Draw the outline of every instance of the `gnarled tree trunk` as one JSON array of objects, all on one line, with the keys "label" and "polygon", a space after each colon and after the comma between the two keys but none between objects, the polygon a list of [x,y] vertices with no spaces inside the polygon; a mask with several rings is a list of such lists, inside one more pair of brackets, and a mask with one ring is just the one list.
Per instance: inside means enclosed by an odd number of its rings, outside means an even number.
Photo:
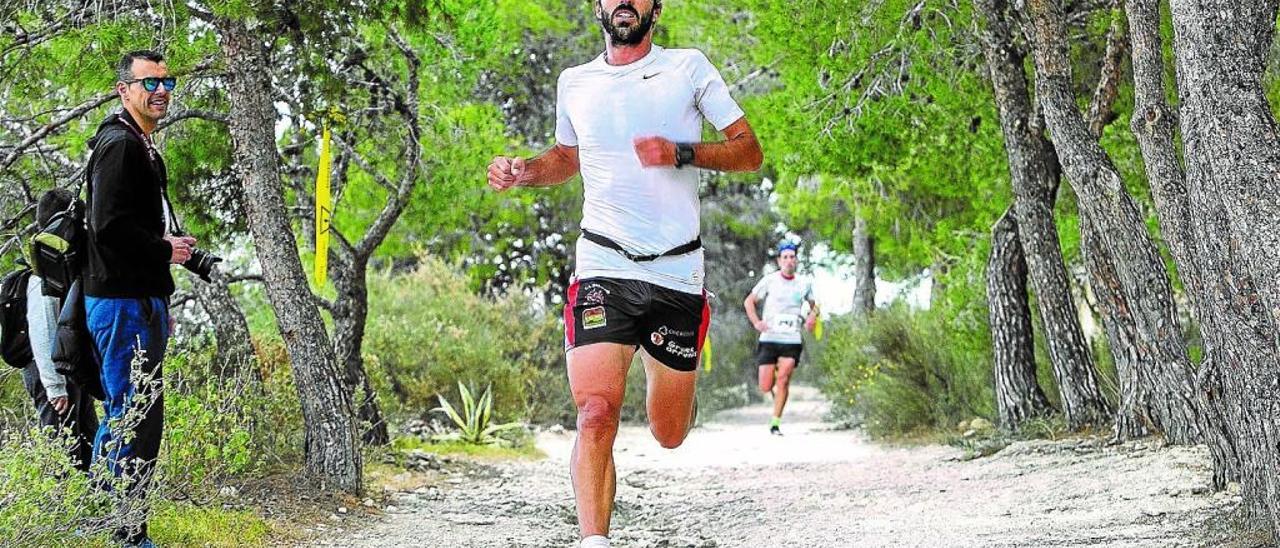
[{"label": "gnarled tree trunk", "polygon": [[1177,315],[1171,286],[1158,251],[1147,233],[1144,219],[1111,161],[1087,126],[1076,104],[1071,85],[1071,70],[1063,12],[1059,0],[1027,0],[1025,5],[1032,23],[1026,28],[1032,39],[1036,70],[1036,89],[1052,139],[1068,178],[1077,195],[1079,206],[1105,237],[1101,239],[1108,255],[1112,258],[1121,290],[1138,329],[1138,342],[1153,358],[1146,377],[1151,394],[1150,417],[1170,442],[1182,444],[1204,441],[1207,430],[1205,418],[1198,407],[1194,389],[1193,372]]},{"label": "gnarled tree trunk", "polygon": [[1096,298],[1118,375],[1120,394],[1113,430],[1116,439],[1133,439],[1150,434],[1154,423],[1148,410],[1151,394],[1142,376],[1146,368],[1151,367],[1152,357],[1138,339],[1136,323],[1121,289],[1119,280],[1101,233],[1093,225],[1087,214],[1082,211],[1080,215],[1082,252],[1090,278],[1090,285]]},{"label": "gnarled tree trunk", "polygon": [[[1207,357],[1199,376],[1212,413],[1226,430],[1228,456],[1236,458],[1234,471],[1242,486],[1247,508],[1266,521],[1274,533],[1280,530],[1280,386],[1280,208],[1280,133],[1264,92],[1263,77],[1274,34],[1280,0],[1171,0],[1186,184],[1189,230],[1183,230],[1189,260],[1198,262],[1196,303],[1206,343]],[[1156,158],[1174,158],[1160,125],[1155,127],[1160,136],[1152,148]],[[1157,119],[1162,113],[1156,101],[1147,101],[1140,112]],[[1133,12],[1149,22],[1151,4],[1140,4],[1149,13]],[[1157,166],[1174,175],[1173,166],[1159,162]],[[1180,190],[1175,181],[1168,190],[1172,196]]]},{"label": "gnarled tree trunk", "polygon": [[335,351],[344,371],[344,381],[353,395],[362,430],[362,440],[368,445],[386,445],[390,440],[388,426],[382,414],[365,368],[362,353],[368,314],[368,301],[367,264],[334,267],[334,285],[339,296],[333,307]]},{"label": "gnarled tree trunk", "polygon": [[[1190,298],[1195,318],[1200,322],[1202,337],[1208,347],[1206,354],[1210,356],[1223,344],[1221,328],[1204,323],[1212,319],[1200,301],[1208,297],[1203,277],[1209,272],[1225,268],[1221,259],[1200,258],[1194,244],[1196,238],[1186,181],[1174,144],[1176,119],[1165,98],[1164,62],[1160,31],[1159,0],[1129,0],[1126,5],[1132,43],[1135,90],[1135,112],[1130,126],[1142,151],[1146,171],[1161,227],[1161,232],[1174,258],[1180,278]],[[1215,484],[1220,487],[1236,475],[1239,464],[1234,444],[1229,436],[1221,406],[1213,398],[1221,394],[1221,389],[1210,386],[1215,378],[1209,361],[1202,365],[1197,388],[1200,405],[1208,420],[1212,437],[1207,440],[1215,461]]]},{"label": "gnarled tree trunk", "polygon": [[995,393],[1000,427],[1016,432],[1027,420],[1053,413],[1052,408],[1037,382],[1032,321],[1027,290],[1027,268],[1018,236],[1016,218],[1011,208],[1001,216],[992,229],[992,243],[986,271],[989,320],[993,345]]},{"label": "gnarled tree trunk", "polygon": [[1024,55],[1016,49],[1008,22],[1004,0],[979,0],[975,5],[986,21],[982,39],[1004,137],[1014,195],[1014,209],[1018,223],[1018,232],[1035,291],[1063,410],[1073,429],[1107,423],[1111,410],[1098,387],[1097,376],[1078,318],[1058,240],[1053,209],[1059,174],[1054,152],[1036,121],[1023,68]]},{"label": "gnarled tree trunk", "polygon": [[217,21],[221,50],[231,69],[226,77],[231,108],[230,124],[235,170],[243,186],[249,227],[262,268],[267,292],[290,357],[306,429],[305,474],[322,489],[335,489],[358,494],[362,487],[362,463],[350,396],[344,387],[326,331],[304,274],[285,207],[274,133],[276,119],[268,73],[260,69],[271,66],[263,44],[263,29],[250,28],[245,21],[221,18]]}]

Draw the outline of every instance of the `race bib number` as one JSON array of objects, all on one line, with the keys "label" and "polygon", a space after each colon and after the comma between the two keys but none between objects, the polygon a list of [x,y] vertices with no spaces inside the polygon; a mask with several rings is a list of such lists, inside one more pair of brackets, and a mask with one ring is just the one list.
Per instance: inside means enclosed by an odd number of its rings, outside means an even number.
[{"label": "race bib number", "polygon": [[770,324],[770,330],[776,333],[796,333],[800,331],[800,322],[798,317],[792,316],[782,316],[771,319]]}]

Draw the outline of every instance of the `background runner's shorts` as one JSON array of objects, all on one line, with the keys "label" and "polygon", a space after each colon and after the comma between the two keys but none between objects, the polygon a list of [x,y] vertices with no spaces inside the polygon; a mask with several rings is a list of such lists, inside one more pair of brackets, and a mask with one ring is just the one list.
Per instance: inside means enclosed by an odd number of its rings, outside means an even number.
[{"label": "background runner's shorts", "polygon": [[772,365],[777,363],[778,359],[784,357],[789,358],[793,358],[798,366],[803,347],[802,344],[759,342],[756,354],[756,361],[757,365]]},{"label": "background runner's shorts", "polygon": [[574,281],[568,289],[565,309],[566,337],[566,350],[595,343],[607,342],[643,347],[649,354],[668,367],[681,371],[694,371],[710,323],[710,308],[705,294],[691,294],[636,280],[596,277]]}]

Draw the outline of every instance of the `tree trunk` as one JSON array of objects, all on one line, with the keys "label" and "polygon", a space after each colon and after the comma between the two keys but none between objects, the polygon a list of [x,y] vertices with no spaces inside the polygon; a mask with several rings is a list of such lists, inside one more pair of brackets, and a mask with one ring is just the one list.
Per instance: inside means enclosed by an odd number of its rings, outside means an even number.
[{"label": "tree trunk", "polygon": [[1005,212],[992,229],[992,245],[987,266],[987,295],[990,326],[993,344],[995,390],[1000,426],[1006,430],[1018,431],[1026,420],[1050,414],[1053,410],[1037,382],[1033,330],[1027,290],[1027,268],[1018,236],[1016,218],[1011,208]]},{"label": "tree trunk", "polygon": [[221,48],[230,69],[226,77],[231,109],[230,124],[235,170],[244,188],[248,223],[262,267],[267,292],[290,357],[306,428],[305,469],[306,478],[322,489],[337,489],[358,495],[362,487],[362,463],[349,394],[345,391],[321,317],[307,283],[285,207],[274,134],[276,117],[268,73],[260,69],[271,65],[263,45],[263,28],[249,28],[244,20],[217,19]]},{"label": "tree trunk", "polygon": [[1144,219],[1111,161],[1088,128],[1076,104],[1071,85],[1071,70],[1063,12],[1058,0],[1027,0],[1036,69],[1036,88],[1051,135],[1069,180],[1078,197],[1079,205],[1104,236],[1101,240],[1114,265],[1122,293],[1138,328],[1138,342],[1153,358],[1151,371],[1138,379],[1150,381],[1152,419],[1171,443],[1188,444],[1202,442],[1208,431],[1204,416],[1197,405],[1192,368],[1177,315],[1171,286],[1158,251],[1148,236]]},{"label": "tree trunk", "polygon": [[[1208,357],[1199,374],[1214,417],[1221,420],[1238,467],[1229,471],[1238,474],[1247,508],[1277,532],[1280,528],[1280,406],[1276,388],[1280,383],[1280,275],[1280,135],[1264,92],[1263,79],[1280,4],[1277,0],[1171,0],[1181,125],[1186,171],[1187,211],[1192,211],[1187,252],[1199,262],[1197,305]],[[1157,147],[1162,157],[1173,156],[1162,135]],[[1148,102],[1145,113],[1159,115],[1159,106]]]},{"label": "tree trunk", "polygon": [[[1221,261],[1201,260],[1193,243],[1196,239],[1186,181],[1177,154],[1174,142],[1176,119],[1165,98],[1163,45],[1160,36],[1159,0],[1129,0],[1126,5],[1131,31],[1135,88],[1135,112],[1130,126],[1141,149],[1163,236],[1173,256],[1206,345],[1206,355],[1211,356],[1222,343],[1221,331],[1228,326],[1209,327],[1210,316],[1200,301],[1207,297],[1204,278],[1210,261],[1215,272],[1221,272],[1227,266]],[[1207,440],[1215,461],[1215,485],[1222,486],[1237,473],[1239,462],[1228,432],[1221,406],[1212,397],[1221,393],[1220,389],[1210,390],[1206,382],[1215,377],[1203,374],[1212,372],[1211,360],[1202,365],[1197,387],[1199,402],[1210,423],[1212,437]]]},{"label": "tree trunk", "polygon": [[208,316],[213,329],[217,348],[216,362],[222,378],[229,378],[237,376],[242,368],[249,367],[256,378],[261,378],[260,372],[254,365],[255,354],[248,325],[242,310],[230,290],[226,275],[215,269],[211,275],[212,283],[196,281],[192,284],[193,292]]},{"label": "tree trunk", "polygon": [[1118,275],[1115,271],[1113,258],[1109,256],[1101,234],[1082,210],[1080,219],[1082,251],[1090,279],[1090,286],[1095,296],[1115,365],[1119,382],[1119,404],[1113,428],[1115,438],[1121,440],[1135,439],[1151,434],[1153,422],[1149,410],[1151,395],[1142,377],[1145,371],[1153,366],[1153,358],[1138,340],[1137,327],[1120,287]]},{"label": "tree trunk", "polygon": [[858,216],[855,220],[855,227],[853,233],[854,277],[853,308],[854,314],[868,317],[875,311],[875,273],[874,238],[870,236],[865,218]]},{"label": "tree trunk", "polygon": [[365,370],[362,352],[368,313],[367,263],[362,263],[350,267],[334,268],[334,284],[339,296],[336,301],[333,313],[335,330],[334,335],[335,352],[344,372],[344,382],[354,398],[360,425],[363,431],[362,440],[367,445],[385,445],[390,442],[388,426],[381,412],[373,389]]},{"label": "tree trunk", "polygon": [[1072,428],[1104,424],[1110,415],[1109,407],[1098,386],[1097,376],[1078,318],[1058,240],[1053,208],[1059,175],[1057,163],[1050,145],[1044,138],[1034,115],[1023,67],[1024,56],[1015,47],[1008,22],[1004,0],[980,0],[975,4],[984,17],[983,44],[1004,136],[1014,194],[1014,209],[1018,224],[1018,232],[1029,269],[1044,327],[1055,378],[1059,386],[1063,410]]}]

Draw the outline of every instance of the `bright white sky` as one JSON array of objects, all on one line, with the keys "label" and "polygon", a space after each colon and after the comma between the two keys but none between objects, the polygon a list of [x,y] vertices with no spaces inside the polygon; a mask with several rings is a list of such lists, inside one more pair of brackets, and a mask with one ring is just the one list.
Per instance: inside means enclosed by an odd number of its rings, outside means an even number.
[{"label": "bright white sky", "polygon": [[[824,318],[847,313],[851,310],[854,284],[850,277],[853,268],[846,266],[848,259],[835,254],[824,244],[816,244],[810,255],[813,264],[801,266],[801,273],[811,276],[814,281],[815,299],[821,308]],[[898,299],[905,299],[910,306],[919,309],[928,309],[930,298],[931,278],[926,275],[914,283],[897,283],[876,278],[876,305],[881,308]],[[824,262],[830,266],[821,266]]]}]

